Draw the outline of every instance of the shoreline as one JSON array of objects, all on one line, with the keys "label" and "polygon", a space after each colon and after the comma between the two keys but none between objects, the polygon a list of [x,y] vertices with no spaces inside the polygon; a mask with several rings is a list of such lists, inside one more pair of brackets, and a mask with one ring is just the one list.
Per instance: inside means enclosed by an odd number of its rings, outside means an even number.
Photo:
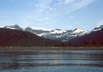
[{"label": "shoreline", "polygon": [[19,50],[103,50],[103,47],[0,47],[0,51],[3,51],[1,50],[6,51],[4,50],[9,51],[16,50],[14,51]]}]

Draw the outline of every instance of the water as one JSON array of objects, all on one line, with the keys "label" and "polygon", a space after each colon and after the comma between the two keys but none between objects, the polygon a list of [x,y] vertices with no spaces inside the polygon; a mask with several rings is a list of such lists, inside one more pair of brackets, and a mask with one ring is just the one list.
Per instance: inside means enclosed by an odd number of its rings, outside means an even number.
[{"label": "water", "polygon": [[33,50],[29,51],[0,51],[0,72],[102,72],[103,70],[103,51],[85,51],[81,50],[83,51],[69,50]]}]

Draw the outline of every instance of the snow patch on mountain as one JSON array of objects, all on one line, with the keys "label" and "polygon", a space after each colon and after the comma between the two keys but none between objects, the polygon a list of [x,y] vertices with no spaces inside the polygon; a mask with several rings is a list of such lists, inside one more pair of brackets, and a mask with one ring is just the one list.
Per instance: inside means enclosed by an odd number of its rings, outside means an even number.
[{"label": "snow patch on mountain", "polygon": [[100,26],[95,28],[94,27],[93,31],[98,31],[102,29],[103,29],[103,25]]},{"label": "snow patch on mountain", "polygon": [[79,33],[83,32],[84,33],[88,31],[81,29],[76,29],[71,33]]},{"label": "snow patch on mountain", "polygon": [[24,30],[22,28],[17,25],[12,25],[14,26],[10,25],[12,26],[6,26],[3,28],[13,29],[20,30]]},{"label": "snow patch on mountain", "polygon": [[51,31],[50,34],[60,34],[66,32],[65,30],[55,29]]},{"label": "snow patch on mountain", "polygon": [[67,30],[55,29],[48,31],[44,30],[40,30],[34,29],[30,27],[22,28],[17,25],[13,25],[15,26],[7,26],[3,28],[6,28],[13,29],[26,31],[30,32],[39,36],[42,37],[50,39],[63,41],[67,41],[76,37],[82,36],[89,33],[88,32],[88,31],[81,29]]},{"label": "snow patch on mountain", "polygon": [[14,29],[15,31],[15,28],[13,27],[5,27],[9,29]]}]

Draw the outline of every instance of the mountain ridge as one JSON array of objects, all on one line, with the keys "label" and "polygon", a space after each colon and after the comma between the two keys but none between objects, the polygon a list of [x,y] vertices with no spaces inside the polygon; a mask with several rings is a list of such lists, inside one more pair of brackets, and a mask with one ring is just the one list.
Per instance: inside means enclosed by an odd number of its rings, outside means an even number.
[{"label": "mountain ridge", "polygon": [[[34,36],[38,37],[39,40],[37,40],[40,41],[41,37],[43,39],[45,39],[43,44],[43,42],[42,41],[41,45],[38,45],[40,43],[38,42],[37,44],[38,46],[52,46],[51,43],[52,43],[51,41],[52,41],[52,39],[54,43],[52,44],[56,44],[54,46],[103,46],[103,27],[102,25],[99,27],[94,28],[91,32],[88,33],[86,30],[81,29],[77,29],[77,28],[73,30],[64,30],[64,31],[60,29],[52,29],[54,30],[44,32],[43,30],[32,30],[34,29],[27,27],[29,28],[25,28],[26,30],[23,29],[18,26],[14,26],[17,27],[17,28],[4,27],[5,30],[6,28],[9,32],[11,30],[16,31],[16,33],[18,33],[17,31],[23,32],[27,32],[32,34],[32,37],[29,38],[33,38],[33,36],[36,37]],[[66,40],[66,42],[62,43],[64,42],[59,42],[57,41],[57,43],[54,42],[54,40],[59,40],[58,39]],[[25,38],[25,36],[21,36],[22,34],[17,35],[17,34],[15,35],[18,37],[18,36],[21,37],[17,40],[16,41],[20,40],[21,38]],[[48,41],[47,42],[45,45],[45,40],[46,40],[50,40],[50,42]],[[5,37],[7,35],[8,37],[8,33],[5,35],[2,37]],[[8,39],[8,38],[12,39],[13,38],[9,36],[10,37],[5,38]],[[0,44],[1,43],[3,42],[1,41],[7,41],[5,40],[1,40]],[[29,42],[33,40],[35,41],[35,39],[31,39]],[[40,35],[41,33],[41,36],[36,35],[38,34]],[[47,44],[49,43],[51,44],[48,45]],[[18,27],[20,29],[17,29]],[[1,36],[2,34],[2,33],[0,34]],[[71,40],[68,40],[69,38]],[[67,37],[68,39],[66,39]],[[32,44],[31,42],[30,44]],[[33,33],[34,32],[36,33]],[[56,39],[55,38],[56,36]],[[15,44],[15,41],[14,42]]]},{"label": "mountain ridge", "polygon": [[76,38],[72,40],[68,41],[69,44],[73,46],[103,46],[103,29],[96,31],[92,31],[92,32],[84,36]]},{"label": "mountain ridge", "polygon": [[[11,29],[15,29],[19,30],[28,31],[41,37],[43,37],[49,39],[55,40],[64,41],[62,42],[70,40],[76,37],[82,36],[89,33],[88,32],[87,30],[80,29],[68,30],[54,29],[53,29],[50,31],[44,30],[46,31],[42,30],[38,30],[30,28],[31,27],[22,28],[17,25],[12,25],[14,26],[6,26],[3,28]],[[77,30],[78,30],[78,31],[77,32]]]},{"label": "mountain ridge", "polygon": [[26,31],[16,30],[1,28],[0,29],[0,46],[3,47],[16,46],[18,46],[23,47],[21,46],[26,47],[39,46],[54,46],[59,43],[61,43],[61,42],[53,40],[43,38],[36,35],[32,33]]}]

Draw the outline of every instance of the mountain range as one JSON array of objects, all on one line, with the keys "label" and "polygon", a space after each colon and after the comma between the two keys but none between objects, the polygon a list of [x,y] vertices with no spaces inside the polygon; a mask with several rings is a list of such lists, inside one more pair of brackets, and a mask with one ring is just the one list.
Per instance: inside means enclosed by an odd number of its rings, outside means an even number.
[{"label": "mountain range", "polygon": [[[102,25],[99,27],[94,28],[93,30],[89,32],[86,30],[81,29],[67,30],[55,29],[48,31],[50,30],[40,30],[29,28],[31,27],[21,28],[21,27],[17,25],[12,25],[14,26],[6,26],[0,29],[0,46],[6,46],[4,45],[9,46],[103,46],[103,25]],[[58,40],[60,41],[57,41]]]},{"label": "mountain range", "polygon": [[43,30],[41,30],[33,29],[29,27],[23,28],[17,25],[12,25],[14,26],[5,26],[4,28],[10,29],[14,29],[19,30],[28,31],[32,33],[37,35],[38,36],[49,39],[63,41],[61,42],[66,42],[77,37],[80,37],[85,35],[89,33],[87,30],[79,29],[77,28],[73,30],[68,30],[54,29],[49,31]]}]

